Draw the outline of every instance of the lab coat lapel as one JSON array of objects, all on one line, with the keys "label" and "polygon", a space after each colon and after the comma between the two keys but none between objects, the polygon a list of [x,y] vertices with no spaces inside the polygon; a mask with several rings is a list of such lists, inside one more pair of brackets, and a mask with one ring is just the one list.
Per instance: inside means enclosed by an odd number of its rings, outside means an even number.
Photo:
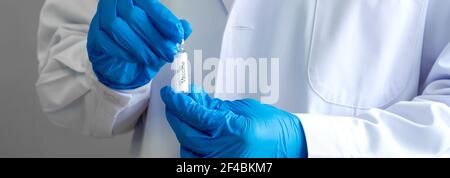
[{"label": "lab coat lapel", "polygon": [[223,3],[225,8],[226,8],[227,12],[230,13],[234,4],[235,0],[222,0]]}]

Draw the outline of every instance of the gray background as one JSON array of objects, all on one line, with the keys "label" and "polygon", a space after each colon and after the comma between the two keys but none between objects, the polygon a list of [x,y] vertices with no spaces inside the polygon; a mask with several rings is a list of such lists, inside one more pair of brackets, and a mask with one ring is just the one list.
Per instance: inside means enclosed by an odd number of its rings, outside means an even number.
[{"label": "gray background", "polygon": [[58,127],[49,123],[40,109],[34,86],[37,77],[36,34],[39,16],[39,12],[44,0],[0,0],[0,95],[0,157],[128,157],[131,140],[131,134],[120,136],[116,138],[99,140],[77,134]]}]

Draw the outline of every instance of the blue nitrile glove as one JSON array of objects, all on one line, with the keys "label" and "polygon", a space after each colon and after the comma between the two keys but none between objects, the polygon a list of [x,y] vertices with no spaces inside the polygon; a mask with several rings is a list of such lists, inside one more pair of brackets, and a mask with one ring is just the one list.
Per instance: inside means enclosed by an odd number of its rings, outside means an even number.
[{"label": "blue nitrile glove", "polygon": [[305,158],[307,155],[306,143],[301,122],[296,116],[271,106],[262,104],[256,100],[248,99],[233,101],[226,101],[210,98],[203,90],[193,87],[190,94],[175,93],[171,87],[166,87],[161,90],[161,95],[162,99],[166,105],[166,116],[181,145],[181,157],[234,158]]},{"label": "blue nitrile glove", "polygon": [[101,83],[113,89],[132,89],[140,87],[150,82],[160,69],[167,62],[172,62],[174,57],[177,52],[177,44],[190,35],[192,30],[188,22],[184,20],[180,20],[176,17],[163,5],[157,0],[100,0],[98,6],[97,12],[92,21],[90,27],[87,44],[88,54],[95,73]]}]

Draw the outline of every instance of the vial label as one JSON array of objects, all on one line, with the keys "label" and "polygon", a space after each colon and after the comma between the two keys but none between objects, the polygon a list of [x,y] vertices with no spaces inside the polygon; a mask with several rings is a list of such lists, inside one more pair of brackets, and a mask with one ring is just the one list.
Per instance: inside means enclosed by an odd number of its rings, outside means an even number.
[{"label": "vial label", "polygon": [[177,92],[182,93],[188,93],[189,91],[189,84],[188,65],[188,60],[187,53],[183,52],[176,55],[173,63],[172,64],[172,69],[175,73],[173,77],[172,82],[171,84],[173,89]]}]

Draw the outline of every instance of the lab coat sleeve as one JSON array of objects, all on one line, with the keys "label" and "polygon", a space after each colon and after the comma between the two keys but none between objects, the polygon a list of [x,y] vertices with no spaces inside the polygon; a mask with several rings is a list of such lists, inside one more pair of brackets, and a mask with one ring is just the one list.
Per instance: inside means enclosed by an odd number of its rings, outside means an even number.
[{"label": "lab coat sleeve", "polygon": [[306,136],[308,151],[310,157],[450,157],[450,151],[450,43],[435,63],[427,79],[426,88],[421,96],[416,97],[412,101],[402,102],[393,105],[385,110],[375,109],[370,110],[355,117],[337,117],[320,115],[302,114],[298,114],[304,128]]},{"label": "lab coat sleeve", "polygon": [[38,45],[39,77],[35,87],[43,110],[51,121],[58,125],[76,130],[97,137],[108,137],[131,130],[146,108],[149,96],[150,84],[134,90],[120,91],[112,90],[99,83],[93,71],[87,55],[86,45],[87,35],[90,22],[95,13],[98,1],[94,0],[47,0],[42,8],[38,33]]}]

